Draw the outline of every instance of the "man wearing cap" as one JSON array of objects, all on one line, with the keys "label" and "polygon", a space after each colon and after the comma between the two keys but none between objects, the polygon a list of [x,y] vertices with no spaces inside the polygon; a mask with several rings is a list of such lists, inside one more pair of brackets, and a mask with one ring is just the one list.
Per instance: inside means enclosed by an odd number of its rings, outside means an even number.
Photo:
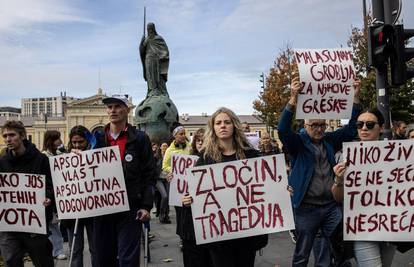
[{"label": "man wearing cap", "polygon": [[123,267],[140,265],[140,241],[142,226],[142,221],[146,221],[150,219],[149,212],[153,204],[153,196],[152,187],[154,180],[155,163],[151,147],[151,143],[149,137],[143,132],[138,130],[126,121],[130,110],[128,103],[127,96],[121,95],[114,95],[101,100],[106,105],[110,123],[106,125],[103,131],[97,134],[97,148],[117,145],[120,151],[128,198],[130,209],[129,211],[95,217],[94,222],[94,241],[96,248],[96,267],[107,267],[118,266]]}]

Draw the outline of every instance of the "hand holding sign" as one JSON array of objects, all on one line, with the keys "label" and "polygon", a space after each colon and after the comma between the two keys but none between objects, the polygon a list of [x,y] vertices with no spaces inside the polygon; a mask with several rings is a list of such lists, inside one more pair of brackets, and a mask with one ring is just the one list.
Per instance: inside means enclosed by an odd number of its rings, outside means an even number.
[{"label": "hand holding sign", "polygon": [[343,181],[343,177],[346,169],[346,162],[341,162],[334,166],[333,171],[334,169],[335,176],[338,178],[336,179],[340,179],[341,183]]},{"label": "hand holding sign", "polygon": [[139,209],[136,216],[136,220],[139,220],[143,222],[149,221],[151,218],[150,214],[147,210],[143,209]]},{"label": "hand holding sign", "polygon": [[167,177],[165,177],[168,182],[171,182],[172,178],[173,180],[173,176],[172,172],[170,172],[165,176]]},{"label": "hand holding sign", "polygon": [[301,87],[301,86],[298,75],[292,80],[291,85],[291,96],[289,102],[290,105],[295,106],[297,103],[298,94],[299,94]]},{"label": "hand holding sign", "polygon": [[43,203],[44,206],[46,207],[50,205],[51,203],[51,199],[47,198],[46,198]]},{"label": "hand holding sign", "polygon": [[192,197],[188,194],[182,197],[182,202],[183,206],[187,206],[187,207],[191,205],[193,202],[193,201]]},{"label": "hand holding sign", "polygon": [[359,104],[360,103],[359,94],[360,96],[361,83],[359,79],[356,79],[353,84],[354,92],[354,102],[355,104]]}]

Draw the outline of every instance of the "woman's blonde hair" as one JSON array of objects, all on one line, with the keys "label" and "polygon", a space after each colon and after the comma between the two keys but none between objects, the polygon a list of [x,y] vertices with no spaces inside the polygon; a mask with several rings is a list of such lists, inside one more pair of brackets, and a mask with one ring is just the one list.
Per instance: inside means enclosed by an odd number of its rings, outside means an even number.
[{"label": "woman's blonde hair", "polygon": [[244,159],[245,155],[244,150],[251,148],[247,139],[241,128],[241,123],[239,119],[235,113],[231,110],[225,107],[221,107],[215,112],[212,115],[209,119],[207,125],[207,130],[204,136],[204,142],[202,148],[202,153],[204,158],[210,157],[216,162],[222,162],[222,151],[223,149],[220,145],[218,138],[214,130],[214,125],[216,117],[221,113],[225,113],[230,119],[233,125],[233,145],[236,151],[236,159]]}]

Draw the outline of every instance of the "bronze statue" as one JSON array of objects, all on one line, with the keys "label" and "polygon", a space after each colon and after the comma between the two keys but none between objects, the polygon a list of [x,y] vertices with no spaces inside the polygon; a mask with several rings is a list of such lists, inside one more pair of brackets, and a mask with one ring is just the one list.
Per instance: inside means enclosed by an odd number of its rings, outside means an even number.
[{"label": "bronze statue", "polygon": [[178,121],[178,112],[176,106],[169,97],[166,86],[168,76],[169,58],[169,51],[166,43],[162,37],[157,34],[154,23],[148,23],[147,28],[148,36],[145,36],[145,8],[144,10],[144,34],[141,40],[139,49],[143,70],[143,76],[147,84],[147,96],[136,108],[134,121],[140,129],[145,131],[149,136],[152,142],[159,144],[170,141],[171,136],[170,129],[171,125]]},{"label": "bronze statue", "polygon": [[167,44],[161,36],[157,34],[154,23],[148,23],[147,27],[148,37],[143,36],[141,40],[139,48],[143,69],[143,75],[148,87],[147,96],[168,95],[166,84],[168,75],[169,59],[169,53]]}]

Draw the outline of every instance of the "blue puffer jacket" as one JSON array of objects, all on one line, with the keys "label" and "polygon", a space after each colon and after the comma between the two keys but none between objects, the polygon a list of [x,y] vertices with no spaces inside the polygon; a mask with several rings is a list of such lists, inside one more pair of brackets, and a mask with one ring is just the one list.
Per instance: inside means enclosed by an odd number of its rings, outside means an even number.
[{"label": "blue puffer jacket", "polygon": [[[278,127],[279,137],[282,142],[284,147],[291,157],[291,172],[289,176],[289,183],[293,188],[294,192],[292,198],[292,203],[294,208],[299,207],[306,193],[314,171],[314,150],[309,135],[304,131],[298,134],[292,131],[291,124],[294,113],[287,107],[286,107],[282,113]],[[328,160],[332,168],[335,164],[335,160],[334,156],[336,152],[342,149],[342,143],[351,141],[357,136],[356,121],[358,116],[361,111],[360,105],[353,105],[352,114],[349,124],[333,132],[326,132],[322,140],[322,142],[327,152]]]}]

